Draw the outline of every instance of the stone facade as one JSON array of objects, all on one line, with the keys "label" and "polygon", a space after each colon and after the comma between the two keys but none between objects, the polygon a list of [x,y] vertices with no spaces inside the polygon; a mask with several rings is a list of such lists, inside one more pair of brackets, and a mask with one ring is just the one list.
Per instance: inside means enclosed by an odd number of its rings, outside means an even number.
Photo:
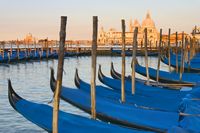
[{"label": "stone facade", "polygon": [[196,38],[199,44],[200,42],[200,27],[195,26],[193,29],[191,35],[192,33],[192,36]]},{"label": "stone facade", "polygon": [[[133,40],[133,34],[135,27],[138,27],[138,43],[140,46],[143,41],[144,37],[144,29],[147,28],[148,42],[152,44],[152,46],[154,46],[156,45],[156,41],[159,40],[159,34],[157,30],[154,22],[151,18],[150,13],[148,12],[145,19],[143,21],[141,25],[140,24],[138,21],[139,20],[134,20],[134,22],[131,20],[130,19],[129,26],[129,30],[130,31],[126,32],[126,44],[132,44]],[[101,44],[121,44],[122,40],[121,35],[122,37],[122,32],[120,32],[113,28],[109,29],[109,31],[105,31],[102,26],[101,30],[100,28],[98,43]]]},{"label": "stone facade", "polygon": [[27,34],[24,40],[24,43],[27,44],[33,44],[36,40],[37,39],[33,37],[31,33]]}]

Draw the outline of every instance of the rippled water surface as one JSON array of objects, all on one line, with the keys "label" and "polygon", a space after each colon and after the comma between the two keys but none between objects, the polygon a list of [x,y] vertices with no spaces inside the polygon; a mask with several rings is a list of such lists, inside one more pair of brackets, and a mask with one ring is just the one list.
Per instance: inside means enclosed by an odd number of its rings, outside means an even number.
[{"label": "rippled water surface", "polygon": [[[5,133],[5,132],[10,133],[27,133],[38,132],[42,133],[46,131],[38,127],[24,118],[11,107],[8,101],[7,88],[7,79],[11,79],[13,87],[19,95],[28,100],[40,103],[48,104],[48,103],[52,98],[52,93],[50,89],[49,81],[50,75],[50,67],[53,67],[56,71],[57,65],[57,60],[50,60],[46,61],[30,62],[27,63],[11,64],[7,66],[0,66],[0,132]],[[81,78],[88,82],[90,82],[91,61],[90,57],[71,57],[65,59],[64,64],[64,70],[63,85],[71,87],[76,88],[74,84],[74,78],[75,68],[78,68],[80,77]],[[102,65],[102,70],[105,74],[110,76],[109,69],[110,71],[110,64],[113,60],[116,70],[121,71],[121,57],[111,57],[97,57],[97,63]],[[89,115],[61,100],[61,109],[67,112],[81,115],[89,118]],[[131,70],[130,66],[131,62],[131,57],[126,57],[126,75],[130,74]],[[157,58],[153,57],[149,57],[149,66],[157,68]],[[141,64],[144,65],[144,58],[142,57],[137,58]],[[164,64],[160,64],[162,69],[168,69]],[[97,77],[97,84],[101,84],[98,79]],[[97,66],[98,71],[98,65]]]}]

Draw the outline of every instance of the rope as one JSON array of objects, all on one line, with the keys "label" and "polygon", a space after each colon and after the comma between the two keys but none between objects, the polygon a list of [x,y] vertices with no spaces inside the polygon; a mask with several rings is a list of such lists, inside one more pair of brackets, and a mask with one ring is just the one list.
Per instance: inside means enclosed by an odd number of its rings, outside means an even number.
[{"label": "rope", "polygon": [[196,116],[200,117],[200,114],[194,114],[182,113],[180,111],[180,115],[183,116]]}]

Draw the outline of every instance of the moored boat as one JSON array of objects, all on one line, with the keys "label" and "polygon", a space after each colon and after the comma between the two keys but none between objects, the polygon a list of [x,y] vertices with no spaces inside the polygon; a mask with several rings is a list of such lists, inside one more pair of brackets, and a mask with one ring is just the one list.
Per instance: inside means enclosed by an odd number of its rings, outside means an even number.
[{"label": "moored boat", "polygon": [[[158,132],[165,132],[175,126],[175,127],[179,127],[185,129],[183,130],[187,130],[188,126],[193,123],[188,123],[189,125],[184,125],[185,123],[185,119],[188,119],[188,116],[183,116],[179,113],[176,113],[151,110],[142,109],[131,106],[109,101],[104,98],[100,97],[96,94],[96,110],[97,118],[104,121],[108,121],[111,123],[113,123],[125,126],[132,128],[139,128],[144,130],[148,130]],[[61,91],[61,95],[60,95],[62,99],[75,106],[88,113],[90,113],[91,108],[90,103],[90,94],[87,93],[80,89],[71,88],[67,87],[62,87]],[[54,78],[53,79],[52,77],[50,82],[52,91],[54,91],[56,82]],[[194,126],[196,127],[189,130],[192,130],[197,131],[198,127]],[[195,120],[197,121],[192,121],[196,123],[199,119]],[[181,117],[183,119],[178,119]]]},{"label": "moored boat", "polygon": [[[159,82],[166,83],[173,83],[180,84],[184,86],[189,86],[189,87],[197,85],[200,80],[200,76],[199,74],[189,73],[183,73],[182,76],[182,80],[180,80],[180,75],[179,73],[171,72],[170,72],[159,70]],[[140,74],[144,76],[146,76],[146,68],[142,66],[137,62],[136,66],[135,67],[135,71]],[[157,70],[153,68],[149,67],[148,69],[149,71],[149,75],[151,79],[156,80],[157,72]]]},{"label": "moored boat", "polygon": [[[68,113],[61,111],[59,111],[58,126],[58,131],[61,133],[67,133],[65,132],[72,133],[76,133],[80,132],[85,133],[92,133],[97,132],[95,133],[108,132],[133,133],[149,133],[151,132],[137,129],[132,129],[118,126],[99,121],[84,117]],[[40,127],[48,132],[52,132],[52,114],[53,109],[50,105],[41,104],[29,101],[24,99],[17,94],[12,87],[11,82],[9,79],[8,84],[8,95],[9,101],[12,107],[19,113],[28,120]]]}]

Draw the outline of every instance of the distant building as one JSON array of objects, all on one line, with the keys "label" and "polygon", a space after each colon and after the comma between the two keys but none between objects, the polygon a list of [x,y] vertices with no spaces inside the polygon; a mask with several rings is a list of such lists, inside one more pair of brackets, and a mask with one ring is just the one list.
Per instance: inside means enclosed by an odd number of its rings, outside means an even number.
[{"label": "distant building", "polygon": [[[170,44],[175,46],[176,42],[176,33],[172,33],[170,36]],[[177,41],[179,45],[181,41],[182,43],[182,32],[179,32],[177,35]],[[168,35],[162,35],[162,42],[167,43],[168,43]],[[187,37],[185,36],[190,37],[189,34],[185,33],[184,32],[184,37]]]},{"label": "distant building", "polygon": [[195,26],[192,31],[192,33],[191,33],[193,37],[195,37],[198,41],[200,44],[200,27]]},{"label": "distant building", "polygon": [[27,34],[24,40],[24,43],[27,44],[34,44],[34,43],[36,40],[36,38],[31,35],[33,34],[30,33],[28,34]]},{"label": "distant building", "polygon": [[[126,37],[126,44],[132,44],[133,40],[133,34],[135,27],[138,27],[138,42],[139,46],[143,41],[144,37],[144,29],[147,28],[148,42],[152,44],[152,46],[154,46],[156,45],[156,41],[159,40],[158,32],[155,25],[154,21],[152,20],[149,12],[148,12],[145,19],[143,20],[141,26],[137,19],[133,21],[131,20],[130,19],[129,26],[129,31],[128,31],[125,33]],[[122,42],[122,33],[121,31],[117,31],[113,28],[112,27],[109,31],[105,31],[102,27],[99,33],[98,42],[100,44],[121,44]]]}]

